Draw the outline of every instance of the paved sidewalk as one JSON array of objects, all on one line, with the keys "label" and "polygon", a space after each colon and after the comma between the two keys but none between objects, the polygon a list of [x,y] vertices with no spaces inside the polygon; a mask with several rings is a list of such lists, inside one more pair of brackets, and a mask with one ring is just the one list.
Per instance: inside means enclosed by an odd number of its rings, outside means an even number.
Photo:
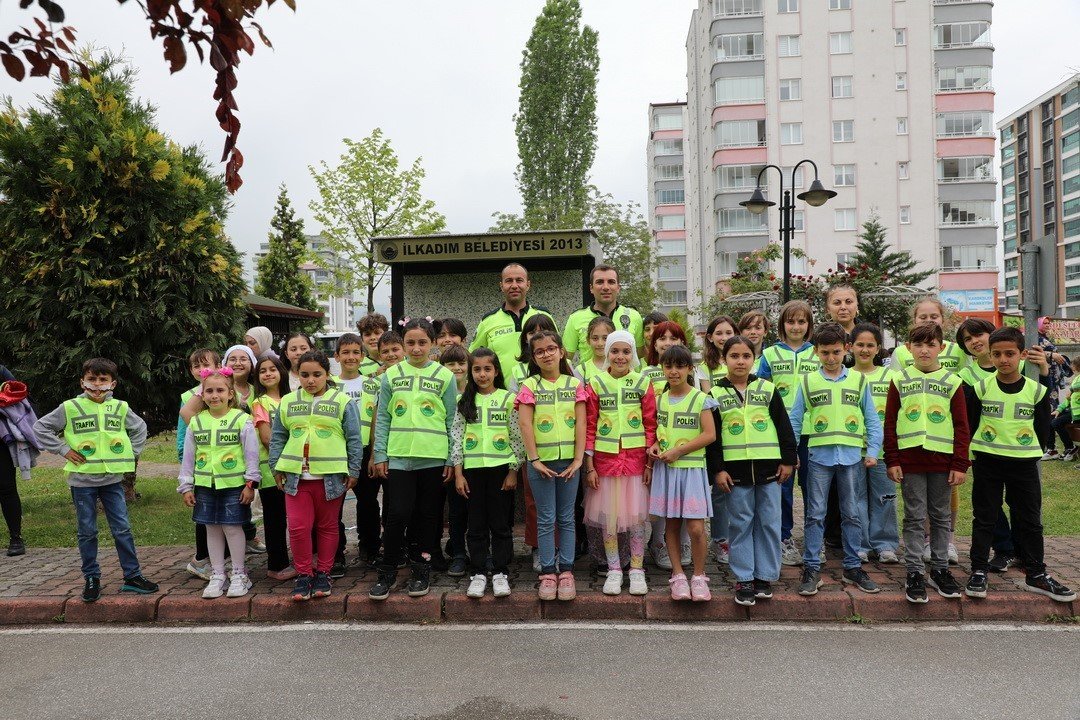
[{"label": "paved sidewalk", "polygon": [[[980,620],[1035,621],[1074,616],[1080,610],[1075,603],[1060,603],[1022,590],[1023,574],[1015,570],[990,577],[990,596],[985,600],[946,600],[929,588],[930,603],[911,606],[903,597],[904,566],[869,563],[864,566],[884,592],[870,596],[840,583],[840,555],[831,549],[822,575],[825,583],[818,595],[807,599],[795,593],[800,568],[784,567],[773,600],[761,600],[752,608],[737,607],[732,600],[732,577],[726,565],[707,563],[714,599],[708,603],[672,602],[667,592],[667,572],[646,564],[650,593],[644,597],[623,595],[612,597],[601,594],[604,578],[596,574],[592,559],[581,559],[576,567],[579,597],[573,602],[541,602],[535,597],[536,578],[518,534],[510,581],[514,593],[509,598],[473,600],[464,595],[469,580],[434,573],[431,593],[423,598],[410,598],[400,589],[408,571],[400,571],[399,584],[386,602],[372,602],[366,595],[376,576],[373,569],[353,564],[344,578],[335,581],[332,597],[295,604],[290,597],[292,582],[281,583],[265,578],[265,555],[248,555],[249,570],[255,585],[246,598],[205,600],[200,597],[205,582],[188,574],[184,568],[192,553],[188,546],[138,548],[145,575],[162,586],[159,594],[140,596],[118,592],[122,580],[113,548],[102,547],[103,595],[97,603],[85,604],[79,598],[82,586],[77,549],[30,549],[27,555],[16,558],[0,557],[0,624],[112,622],[193,622],[331,620],[447,622],[522,621],[545,619],[600,620],[722,621],[745,620],[835,621]],[[1073,588],[1080,579],[1080,537],[1046,538],[1046,563],[1054,575]],[[957,538],[963,564],[952,569],[961,583],[967,579],[967,538]],[[355,545],[349,544],[349,559],[355,558]]]}]

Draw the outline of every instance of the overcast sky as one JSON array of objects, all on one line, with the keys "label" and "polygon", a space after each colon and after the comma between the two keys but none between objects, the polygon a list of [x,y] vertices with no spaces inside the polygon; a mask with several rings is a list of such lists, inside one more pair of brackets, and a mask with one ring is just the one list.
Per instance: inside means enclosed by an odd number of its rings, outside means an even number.
[{"label": "overcast sky", "polygon": [[[306,168],[324,159],[333,164],[342,149],[341,138],[359,139],[381,126],[405,165],[421,155],[428,176],[423,189],[447,218],[450,232],[486,231],[492,212],[519,209],[513,175],[517,160],[512,116],[517,107],[520,55],[543,0],[413,0],[406,2],[359,0],[298,0],[295,15],[281,1],[259,18],[275,46],[273,51],[258,44],[254,57],[245,57],[237,75],[244,185],[236,195],[227,228],[239,250],[250,254],[266,236],[278,184],[284,181],[310,233],[317,231],[306,205],[316,191]],[[647,103],[685,100],[685,40],[694,0],[582,0],[584,21],[600,32],[599,147],[591,178],[600,188],[623,201],[645,202]],[[160,128],[179,143],[199,143],[217,161],[224,138],[214,119],[212,72],[189,51],[191,65],[170,78],[159,44],[149,38],[147,22],[134,2],[121,5],[112,0],[66,0],[63,4],[82,42],[123,51],[140,71],[137,93],[157,106]],[[1075,28],[1080,27],[1080,1],[1040,0],[1036,3],[1007,0],[995,4],[992,37],[996,50],[993,82],[999,118],[1018,108],[1080,69]],[[0,89],[23,107],[50,88],[39,78],[16,83],[3,74]],[[0,30],[5,35],[32,17],[13,0],[0,1]]]}]

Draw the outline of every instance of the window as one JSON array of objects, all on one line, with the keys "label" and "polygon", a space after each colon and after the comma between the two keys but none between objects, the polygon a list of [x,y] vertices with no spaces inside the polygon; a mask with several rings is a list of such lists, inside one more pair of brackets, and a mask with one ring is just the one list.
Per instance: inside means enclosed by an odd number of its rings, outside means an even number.
[{"label": "window", "polygon": [[741,207],[739,208],[724,208],[718,211],[718,233],[723,234],[761,234],[767,232],[767,214],[756,215]]},{"label": "window", "polygon": [[853,80],[852,76],[832,76],[832,98],[849,98],[853,96]]},{"label": "window", "polygon": [[[793,189],[801,190],[805,188],[804,168],[800,167],[794,174],[794,178],[792,182]],[[785,180],[785,183],[792,179],[792,166],[783,166],[781,168],[782,174]]]},{"label": "window", "polygon": [[851,10],[851,0],[829,0],[829,10]]},{"label": "window", "polygon": [[1004,261],[1004,269],[1006,273],[1014,273],[1018,272],[1018,258],[1009,258]]},{"label": "window", "polygon": [[1016,153],[1016,144],[1011,144],[1003,147],[1001,153],[1003,161],[1011,159],[1015,157]]},{"label": "window", "polygon": [[905,161],[903,162],[899,162],[897,166],[898,174],[898,179],[902,180],[906,180],[910,178],[910,173],[909,162]]},{"label": "window", "polygon": [[937,173],[939,182],[993,181],[993,158],[988,156],[970,157],[944,158],[937,161]]},{"label": "window", "polygon": [[910,224],[911,220],[910,206],[901,206],[899,209],[899,224]]},{"label": "window", "polygon": [[718,122],[715,128],[716,147],[760,147],[765,145],[766,139],[766,125],[764,120],[735,120]]},{"label": "window", "polygon": [[719,17],[730,17],[754,15],[763,15],[763,0],[714,0],[714,16]]},{"label": "window", "polygon": [[907,91],[907,73],[902,72],[900,73],[896,73],[895,78],[895,89],[898,91]]},{"label": "window", "polygon": [[1080,198],[1074,198],[1064,202],[1062,212],[1063,217],[1068,217],[1075,214],[1080,213]]},{"label": "window", "polygon": [[991,68],[988,66],[968,66],[966,67],[942,68],[937,69],[937,89],[941,91],[990,90]]},{"label": "window", "polygon": [[793,230],[797,232],[803,232],[805,229],[805,225],[804,210],[795,210],[793,213]]},{"label": "window", "polygon": [[898,117],[896,123],[896,131],[898,135],[908,135],[908,117]]},{"label": "window", "polygon": [[660,180],[675,180],[683,178],[683,164],[669,164],[667,165],[659,165],[656,169],[656,177]]},{"label": "window", "polygon": [[1014,238],[1010,239],[1005,239],[1003,243],[1003,250],[1005,254],[1012,254],[1016,253],[1017,249],[1017,240]]},{"label": "window", "polygon": [[654,114],[654,130],[669,130],[682,129],[683,125],[681,112],[679,113],[658,113]]},{"label": "window", "polygon": [[830,54],[848,54],[852,52],[852,32],[830,33]]},{"label": "window", "polygon": [[1014,139],[1015,135],[1013,126],[1011,125],[1004,128],[1003,127],[1000,132],[1002,145]]},{"label": "window", "polygon": [[1064,180],[1062,187],[1062,195],[1064,196],[1069,195],[1080,190],[1080,176],[1075,176]]},{"label": "window", "polygon": [[833,166],[834,172],[834,180],[833,185],[838,187],[855,186],[855,164],[842,164]]},{"label": "window", "polygon": [[716,252],[716,266],[718,275],[722,277],[732,275],[738,271],[738,261],[750,256],[751,252]]},{"label": "window", "polygon": [[801,100],[801,79],[781,79],[779,82],[779,97],[780,101]]},{"label": "window", "polygon": [[748,188],[752,189],[756,187],[756,180],[762,166],[758,165],[725,165],[717,168],[718,187],[723,190],[742,189]]},{"label": "window", "polygon": [[799,11],[799,0],[778,0],[778,13],[794,13]]},{"label": "window", "polygon": [[1068,135],[1067,135],[1062,138],[1062,149],[1061,151],[1063,156],[1080,145],[1080,131],[1076,131]]},{"label": "window", "polygon": [[1015,177],[1015,164],[1012,162],[1007,162],[1002,165],[1002,176],[1003,180],[1007,180],[1011,179]]},{"label": "window", "polygon": [[781,123],[780,127],[781,145],[797,145],[802,144],[803,140],[802,129],[802,123]]},{"label": "window", "polygon": [[895,46],[905,46],[907,43],[906,32],[906,28],[895,28],[894,31],[894,42]]},{"label": "window", "polygon": [[1080,169],[1080,155],[1073,155],[1062,160],[1062,168],[1061,172],[1062,176],[1067,176]]},{"label": "window", "polygon": [[656,140],[654,145],[655,155],[675,155],[682,154],[683,150],[683,141],[680,139],[665,139],[663,140]]},{"label": "window", "polygon": [[856,228],[856,210],[853,208],[834,209],[834,230],[841,231],[854,231]]},{"label": "window", "polygon": [[801,35],[783,35],[778,37],[777,41],[778,47],[778,53],[780,57],[796,57],[801,55]]},{"label": "window", "polygon": [[983,136],[992,137],[994,132],[992,113],[988,111],[941,112],[936,115],[936,132],[938,137]]},{"label": "window", "polygon": [[941,269],[981,269],[992,268],[996,266],[996,254],[994,246],[986,245],[967,245],[963,246],[945,247],[941,248]]},{"label": "window", "polygon": [[655,228],[658,230],[678,230],[685,229],[685,215],[679,214],[675,215],[658,215],[655,219]]},{"label": "window", "polygon": [[678,255],[686,255],[686,239],[662,239],[658,241],[658,249],[660,254],[665,256]]},{"label": "window", "polygon": [[686,260],[685,256],[680,257],[676,256],[662,259],[658,264],[657,275],[658,279],[663,280],[684,280],[686,277]]},{"label": "window", "polygon": [[716,104],[764,103],[764,76],[745,77],[720,78],[716,80],[714,87]]},{"label": "window", "polygon": [[1004,203],[1003,204],[1003,216],[1011,216],[1016,214],[1016,201],[1009,201]]},{"label": "window", "polygon": [[939,49],[944,49],[960,47],[985,46],[990,45],[990,23],[983,21],[977,22],[960,22],[936,25],[934,29],[934,48]]},{"label": "window", "polygon": [[656,191],[658,205],[673,204],[682,204],[685,200],[684,189],[660,189]]},{"label": "window", "polygon": [[993,201],[986,201],[977,200],[973,201],[959,201],[943,202],[939,204],[940,214],[940,222],[944,225],[993,225]]},{"label": "window", "polygon": [[1061,106],[1063,110],[1080,101],[1080,84],[1077,84],[1061,95]]},{"label": "window", "polygon": [[1016,235],[1017,224],[1015,220],[1008,220],[1003,223],[1003,235],[1007,237],[1011,237]]},{"label": "window", "polygon": [[837,271],[845,271],[849,265],[851,265],[854,260],[857,257],[856,253],[836,253],[836,267]]},{"label": "window", "polygon": [[744,33],[740,34],[720,35],[715,40],[715,61],[718,62],[760,59],[764,57],[763,33]]},{"label": "window", "polygon": [[1006,291],[1014,291],[1018,289],[1018,277],[1007,277],[1005,280],[1005,287]]},{"label": "window", "polygon": [[665,286],[662,295],[664,305],[669,306],[683,306],[687,304],[688,293],[686,289],[680,289],[670,288]]},{"label": "window", "polygon": [[853,120],[841,120],[832,122],[832,128],[833,142],[854,142]]}]

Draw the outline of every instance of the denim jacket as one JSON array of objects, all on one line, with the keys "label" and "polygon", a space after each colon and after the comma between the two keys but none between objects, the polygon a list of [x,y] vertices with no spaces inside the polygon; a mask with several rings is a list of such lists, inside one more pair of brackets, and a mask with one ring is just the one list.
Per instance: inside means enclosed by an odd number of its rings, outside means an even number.
[{"label": "denim jacket", "polygon": [[[342,425],[346,444],[347,465],[349,469],[348,474],[325,474],[323,477],[326,500],[333,500],[343,495],[346,491],[346,477],[359,478],[361,469],[364,447],[361,439],[359,414],[355,403],[349,402],[346,407]],[[280,421],[279,416],[274,414],[268,460],[269,466],[274,469],[289,437],[289,432]],[[286,477],[284,492],[289,495],[296,495],[301,477],[296,473],[283,473]]]}]

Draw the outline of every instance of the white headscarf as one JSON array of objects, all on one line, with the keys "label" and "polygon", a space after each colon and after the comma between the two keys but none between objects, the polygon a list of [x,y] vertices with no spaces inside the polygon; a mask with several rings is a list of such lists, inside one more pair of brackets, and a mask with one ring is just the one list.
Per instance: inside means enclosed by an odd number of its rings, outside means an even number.
[{"label": "white headscarf", "polygon": [[277,356],[272,347],[273,343],[273,335],[269,328],[262,326],[256,326],[247,330],[246,336],[250,337],[255,340],[258,346],[258,350],[257,354],[260,359],[264,359],[269,355]]},{"label": "white headscarf", "polygon": [[630,332],[623,330],[617,330],[610,333],[607,337],[605,345],[603,369],[607,371],[609,367],[608,355],[613,344],[617,342],[622,342],[628,344],[631,350],[631,361],[629,366],[632,370],[638,366],[638,358],[636,350],[636,342],[634,337]]},{"label": "white headscarf", "polygon": [[252,372],[257,366],[257,361],[254,353],[248,345],[237,344],[228,348],[222,357],[222,362],[223,366],[226,365],[229,357],[232,353],[238,350],[245,352],[248,356],[251,363]]}]

